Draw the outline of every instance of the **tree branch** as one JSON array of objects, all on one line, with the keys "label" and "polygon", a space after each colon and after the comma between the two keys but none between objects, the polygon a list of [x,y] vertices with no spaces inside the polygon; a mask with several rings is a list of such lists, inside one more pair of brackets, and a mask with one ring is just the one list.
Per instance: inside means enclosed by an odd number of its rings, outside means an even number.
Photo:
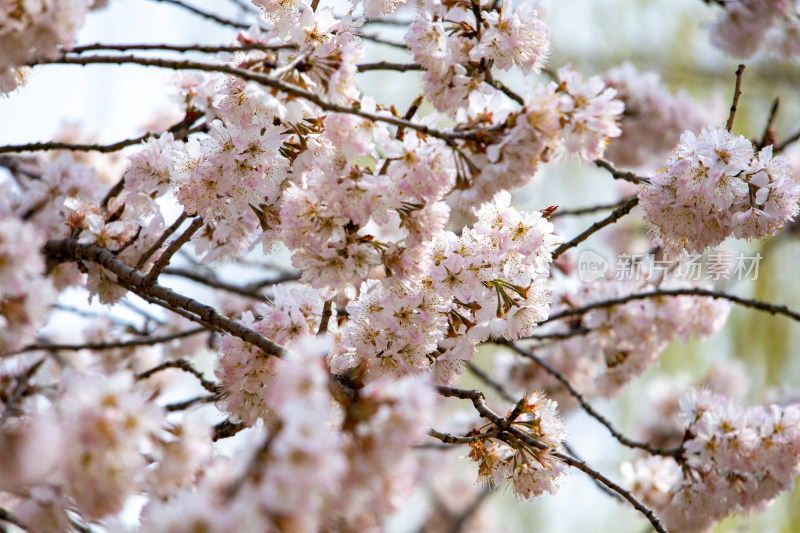
[{"label": "tree branch", "polygon": [[146,284],[144,276],[136,270],[128,266],[107,249],[91,244],[82,244],[73,239],[49,240],[44,247],[44,253],[53,259],[74,261],[87,260],[93,261],[116,275],[120,285],[159,305],[172,309],[177,308],[187,312],[187,317],[228,333],[260,348],[265,354],[280,357],[284,352],[284,348],[256,332],[235,321],[223,316],[213,308],[157,284]]},{"label": "tree branch", "polygon": [[576,246],[587,239],[596,232],[609,225],[614,223],[629,213],[638,203],[638,197],[632,197],[624,202],[618,207],[606,218],[594,223],[586,230],[569,241],[561,245],[553,252],[552,259],[554,260],[568,250]]},{"label": "tree branch", "polygon": [[577,391],[568,379],[562,374],[548,363],[531,352],[522,348],[511,342],[504,342],[498,341],[497,344],[507,346],[517,353],[533,361],[540,366],[548,373],[560,382],[579,403],[584,411],[599,422],[608,429],[608,430],[615,439],[625,446],[644,450],[654,455],[668,456],[680,460],[683,453],[682,447],[668,449],[656,447],[646,443],[635,441],[626,437],[614,427],[612,423],[597,411],[588,402],[581,393]]},{"label": "tree branch", "polygon": [[187,60],[175,60],[160,58],[145,58],[128,55],[126,56],[102,56],[76,57],[64,56],[54,59],[47,59],[29,62],[28,66],[51,64],[74,64],[78,65],[101,64],[112,64],[116,65],[131,64],[174,70],[194,70],[228,74],[259,83],[266,86],[306,100],[318,106],[325,111],[352,114],[369,120],[382,122],[396,126],[415,130],[427,135],[445,140],[473,138],[477,133],[493,130],[490,128],[483,128],[472,130],[454,130],[444,131],[396,117],[386,113],[382,114],[363,111],[357,106],[345,106],[326,101],[315,94],[267,75],[223,64],[206,63]]},{"label": "tree branch", "polygon": [[203,373],[198,370],[186,359],[179,359],[167,361],[155,367],[136,375],[134,379],[139,380],[146,379],[159,372],[166,369],[171,368],[179,369],[191,374],[197,378],[203,388],[212,394],[216,394],[220,393],[220,386],[218,383],[205,379]]},{"label": "tree branch", "polygon": [[577,308],[565,310],[552,315],[540,323],[540,325],[549,322],[583,314],[591,310],[619,305],[636,300],[669,296],[678,296],[682,295],[707,297],[727,300],[742,306],[759,310],[775,315],[782,315],[800,322],[800,313],[791,309],[784,305],[776,305],[752,299],[748,299],[725,293],[699,288],[686,288],[684,289],[660,289],[643,293],[637,293],[613,299],[601,301]]}]

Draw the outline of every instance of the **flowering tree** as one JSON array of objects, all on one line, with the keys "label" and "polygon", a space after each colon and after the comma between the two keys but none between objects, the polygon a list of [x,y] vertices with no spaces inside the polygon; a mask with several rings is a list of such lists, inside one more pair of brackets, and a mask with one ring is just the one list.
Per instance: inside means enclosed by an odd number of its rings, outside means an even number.
[{"label": "flowering tree", "polygon": [[[415,487],[432,483],[440,506],[426,518],[425,531],[484,529],[475,513],[490,489],[509,490],[524,500],[555,492],[566,475],[586,475],[659,531],[705,532],[727,515],[760,508],[791,487],[800,467],[800,403],[740,406],[730,379],[710,376],[702,388],[678,387],[661,396],[658,416],[642,422],[642,436],[625,436],[592,405],[592,398],[613,397],[652,366],[670,341],[710,336],[724,327],[731,304],[800,320],[796,310],[715,290],[686,275],[686,266],[726,239],[760,239],[778,233],[797,214],[800,187],[784,150],[796,139],[777,141],[770,122],[761,140],[749,140],[733,130],[744,66],[737,71],[728,123],[713,123],[686,93],[671,93],[658,75],[625,65],[589,78],[567,65],[547,71],[551,46],[547,18],[535,3],[424,0],[410,7],[397,0],[369,0],[334,6],[270,0],[236,1],[243,23],[176,0],[162,0],[230,29],[230,42],[219,45],[113,44],[76,45],[74,36],[89,11],[105,7],[90,0],[0,0],[0,88],[13,99],[32,71],[50,65],[131,64],[173,70],[183,118],[156,131],[109,145],[83,144],[74,135],[58,141],[0,147],[0,354],[0,522],[25,531],[112,530],[138,525],[140,531],[378,531]],[[719,19],[709,28],[712,43],[740,58],[766,46],[793,55],[800,46],[797,8],[792,2],[719,1]],[[548,205],[527,213],[512,206],[510,192],[533,181],[542,167],[568,159],[595,165],[626,186],[620,202],[572,212]],[[593,270],[575,251],[586,239],[636,214],[639,205],[653,248],[634,258],[618,234],[616,251],[639,276]],[[606,427],[617,443],[641,454],[615,472],[603,472],[580,459],[569,443],[562,415],[580,409]],[[40,334],[55,312],[68,312],[77,287],[111,309],[138,300],[142,321],[121,324],[112,313],[96,319],[79,344],[60,344]],[[420,95],[400,111],[360,91],[357,74],[373,70],[422,71]],[[385,41],[375,29],[403,25],[408,63],[364,62],[364,41]],[[557,231],[558,217],[612,210],[572,238]],[[479,485],[473,492],[445,481],[456,456],[465,456]],[[223,282],[213,268],[224,263],[264,273],[263,282]],[[169,278],[182,277],[215,290],[207,300],[168,285]],[[491,370],[473,363],[481,345],[494,345]],[[525,75],[519,87],[500,80],[507,70]],[[117,168],[95,154],[113,154],[128,149]],[[482,384],[480,391],[462,385],[465,370]],[[222,453],[226,441],[239,441],[236,453]]]}]

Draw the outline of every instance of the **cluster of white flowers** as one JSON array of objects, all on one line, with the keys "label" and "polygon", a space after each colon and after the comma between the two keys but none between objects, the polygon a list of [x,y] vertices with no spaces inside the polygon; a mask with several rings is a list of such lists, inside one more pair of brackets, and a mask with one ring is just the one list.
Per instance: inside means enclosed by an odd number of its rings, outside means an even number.
[{"label": "cluster of white flowers", "polygon": [[[566,470],[567,465],[551,453],[559,450],[567,436],[563,422],[557,412],[557,404],[537,392],[525,396],[507,416],[512,426],[545,446],[540,448],[529,445],[515,439],[513,443],[491,439],[478,439],[470,443],[470,451],[469,458],[478,463],[479,480],[498,487],[508,485],[520,497],[528,499],[536,497],[546,492],[553,494],[557,491],[559,482]],[[475,429],[474,434],[480,434]]]},{"label": "cluster of white flowers", "polygon": [[749,57],[760,49],[775,51],[786,57],[790,57],[800,52],[800,23],[797,19],[799,13],[797,3],[786,0],[727,0],[718,4],[722,9],[714,22],[709,24],[712,44],[734,57]]},{"label": "cluster of white flowers", "polygon": [[150,394],[145,388],[135,386],[131,373],[122,373],[109,376],[91,374],[64,376],[62,383],[63,389],[56,401],[48,410],[26,421],[16,441],[4,441],[4,453],[17,458],[17,476],[3,479],[6,489],[14,487],[14,482],[33,485],[37,488],[26,496],[17,511],[26,525],[35,531],[64,531],[70,528],[69,510],[76,510],[85,518],[95,520],[120,512],[128,498],[145,485],[148,461],[143,454],[153,450],[154,440],[163,430],[164,412],[149,401]]},{"label": "cluster of white flowers", "polygon": [[[51,281],[44,276],[44,259],[39,250],[45,241],[34,225],[11,216],[6,217],[0,216],[0,354],[7,353],[21,348],[25,343],[33,340],[39,329],[44,323],[44,318],[50,305],[54,302],[55,294]],[[0,215],[2,215],[2,205],[0,205]]]},{"label": "cluster of white flowers", "polygon": [[472,358],[476,345],[490,337],[516,339],[530,335],[536,325],[547,317],[551,293],[546,283],[552,251],[561,239],[552,234],[552,225],[538,212],[524,214],[510,206],[510,194],[503,193],[477,211],[478,221],[473,228],[465,227],[459,237],[451,232],[439,232],[434,241],[430,271],[421,281],[411,286],[388,289],[377,282],[363,285],[359,297],[348,304],[349,321],[343,326],[341,347],[330,363],[335,371],[342,372],[349,368],[360,367],[373,378],[387,372],[398,375],[433,372],[438,383],[449,383],[461,373],[464,361]]},{"label": "cluster of white flowers", "polygon": [[708,247],[717,245],[731,235],[741,238],[762,238],[773,234],[797,214],[800,185],[795,179],[785,157],[773,157],[773,146],[766,146],[756,154],[752,143],[744,137],[733,134],[723,129],[704,129],[699,136],[686,131],[669,159],[668,166],[650,179],[651,183],[643,186],[639,194],[640,205],[650,226],[653,241],[671,255],[679,255],[683,252],[702,252]]},{"label": "cluster of white flowers", "polygon": [[773,405],[742,408],[735,401],[709,391],[694,389],[682,397],[680,419],[685,425],[687,434],[683,447],[683,468],[672,458],[655,457],[625,465],[624,473],[635,493],[658,511],[666,526],[671,530],[692,533],[708,532],[713,524],[732,513],[744,513],[764,506],[777,497],[780,492],[790,490],[800,469],[800,407],[796,404],[784,406]]},{"label": "cluster of white flowers", "polygon": [[486,89],[484,79],[492,65],[504,71],[516,66],[527,72],[537,72],[542,68],[550,50],[549,27],[539,18],[534,2],[526,2],[514,9],[507,2],[501,2],[494,8],[489,7],[490,2],[481,2],[478,6],[468,1],[443,2],[432,0],[421,3],[419,10],[405,37],[417,63],[425,69],[424,82],[425,94],[440,112],[448,112],[457,110],[472,92]]},{"label": "cluster of white flowers", "polygon": [[498,131],[484,137],[488,142],[474,142],[467,145],[468,162],[478,167],[464,183],[459,183],[448,199],[451,206],[474,206],[489,200],[500,190],[510,190],[523,186],[533,179],[542,164],[567,151],[589,162],[602,157],[609,140],[622,132],[617,124],[624,110],[624,104],[615,98],[616,90],[606,86],[601,78],[596,76],[587,80],[568,65],[558,70],[558,81],[543,85],[538,83],[529,85],[524,96],[524,107],[517,111],[503,100],[500,91],[491,94],[471,93],[467,107],[459,112],[458,117],[466,122]]},{"label": "cluster of white flowers", "polygon": [[86,13],[93,0],[46,0],[24,1],[6,0],[0,3],[0,94],[10,92],[24,81],[25,71],[23,66],[30,60],[54,57],[62,47],[70,48],[73,44],[75,31],[82,25]]}]

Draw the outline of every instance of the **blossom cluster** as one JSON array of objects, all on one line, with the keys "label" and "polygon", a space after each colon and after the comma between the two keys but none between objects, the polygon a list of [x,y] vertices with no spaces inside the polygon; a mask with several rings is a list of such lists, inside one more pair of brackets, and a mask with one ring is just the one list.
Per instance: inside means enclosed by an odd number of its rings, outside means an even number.
[{"label": "blossom cluster", "polygon": [[426,96],[440,112],[454,112],[472,92],[483,90],[492,65],[504,71],[516,66],[526,72],[537,72],[543,67],[550,50],[549,27],[539,18],[534,2],[526,2],[515,8],[511,7],[510,2],[480,2],[477,6],[470,1],[443,2],[431,0],[421,3],[419,10],[405,37],[416,63],[425,68],[424,87]]},{"label": "blossom cluster", "polygon": [[33,2],[17,1],[5,1],[0,4],[0,94],[10,92],[23,82],[26,75],[26,64],[29,60],[54,57],[62,47],[70,48],[73,44],[75,31],[82,25],[88,8],[93,4],[94,0],[38,0]]},{"label": "blossom cluster", "polygon": [[[557,412],[557,404],[540,393],[536,392],[526,395],[507,416],[511,426],[540,443],[541,447],[532,446],[515,437],[502,441],[490,438],[479,438],[471,442],[469,458],[478,463],[479,480],[496,487],[508,485],[520,498],[530,499],[547,492],[555,494],[559,482],[566,470],[566,464],[552,454],[560,450],[567,435],[563,423]],[[475,429],[471,436],[479,436],[479,432]]]},{"label": "blossom cluster", "polygon": [[668,161],[668,166],[654,176],[640,189],[639,200],[650,228],[653,241],[671,255],[679,255],[683,252],[702,252],[705,248],[719,244],[730,235],[740,238],[762,238],[773,234],[797,214],[800,186],[792,174],[787,159],[773,156],[773,146],[766,146],[756,153],[753,144],[745,138],[721,129],[703,129],[699,136],[686,131]]},{"label": "blossom cluster", "polygon": [[412,286],[389,288],[377,282],[363,285],[359,296],[347,305],[349,320],[343,327],[340,348],[331,360],[332,368],[340,373],[351,367],[361,367],[363,372],[374,375],[434,372],[438,383],[449,383],[462,372],[464,361],[472,358],[477,344],[491,338],[517,339],[529,335],[538,323],[547,317],[551,293],[546,281],[552,250],[561,240],[552,234],[552,225],[539,212],[521,213],[510,206],[510,194],[501,194],[477,211],[478,221],[473,228],[465,227],[460,236],[442,230],[435,238],[428,275]]},{"label": "blossom cluster", "polygon": [[722,9],[714,22],[709,24],[712,44],[733,57],[749,57],[760,49],[775,51],[788,58],[800,52],[800,24],[797,19],[798,9],[796,2],[786,1],[754,0],[732,0],[718,3]]},{"label": "blossom cluster", "polygon": [[635,492],[658,511],[667,526],[672,530],[692,533],[709,531],[715,522],[734,512],[742,513],[765,506],[782,492],[792,489],[794,477],[800,472],[800,408],[797,404],[741,407],[735,401],[706,390],[694,389],[682,397],[680,419],[685,425],[687,434],[683,446],[683,469],[673,459],[656,457],[638,461],[625,467],[626,475]]},{"label": "blossom cluster", "polygon": [[473,206],[487,201],[500,190],[512,190],[524,185],[532,180],[542,164],[566,152],[576,155],[586,161],[592,161],[603,156],[610,139],[619,136],[621,131],[618,125],[625,105],[616,98],[616,90],[609,87],[597,76],[586,79],[568,65],[558,70],[558,82],[529,84],[524,95],[524,106],[520,111],[504,101],[500,92],[485,94],[477,92],[470,94],[467,107],[459,111],[458,117],[469,124],[497,131],[490,136],[484,136],[489,142],[479,140],[465,144],[465,166],[474,170],[459,179],[449,201],[451,206],[466,205]]}]

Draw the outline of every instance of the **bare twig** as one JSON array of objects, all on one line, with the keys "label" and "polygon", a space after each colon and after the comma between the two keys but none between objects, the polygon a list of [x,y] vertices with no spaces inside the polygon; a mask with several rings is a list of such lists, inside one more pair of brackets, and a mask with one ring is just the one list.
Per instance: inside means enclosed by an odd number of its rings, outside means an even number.
[{"label": "bare twig", "polygon": [[627,198],[617,202],[606,204],[598,204],[598,205],[581,208],[571,209],[559,209],[555,212],[548,218],[553,219],[564,216],[580,216],[593,213],[600,211],[618,208],[633,198]]},{"label": "bare twig", "polygon": [[634,173],[617,169],[610,161],[599,159],[594,161],[595,165],[604,169],[611,173],[614,179],[624,180],[636,184],[649,183],[649,178],[638,176]]},{"label": "bare twig", "polygon": [[68,51],[68,53],[77,54],[93,51],[119,51],[121,52],[135,50],[150,51],[170,51],[182,53],[190,52],[209,53],[214,53],[235,52],[257,50],[270,51],[288,49],[294,49],[298,47],[292,44],[268,45],[257,43],[244,43],[236,45],[204,45],[200,44],[180,45],[163,43],[157,44],[146,43],[118,44],[94,43],[86,45],[77,46]]},{"label": "bare twig", "polygon": [[678,459],[682,456],[683,451],[682,447],[667,449],[656,447],[646,443],[635,441],[626,437],[614,427],[612,423],[597,411],[588,402],[582,394],[576,390],[569,380],[562,374],[548,363],[533,353],[520,347],[514,343],[510,342],[497,342],[500,344],[507,346],[519,354],[533,361],[540,366],[548,373],[560,382],[579,403],[585,412],[606,427],[613,437],[625,446],[644,450],[654,455],[669,456]]},{"label": "bare twig", "polygon": [[188,269],[176,267],[167,267],[162,271],[162,275],[169,275],[182,277],[205,285],[212,288],[219,289],[246,297],[261,301],[268,300],[257,291],[264,286],[280,283],[284,281],[297,279],[297,276],[284,276],[268,282],[261,281],[252,286],[248,285],[243,287],[219,280],[211,271],[208,275]]},{"label": "bare twig", "polygon": [[192,320],[230,334],[258,347],[267,355],[282,356],[284,348],[242,324],[222,315],[213,308],[157,284],[145,284],[145,278],[141,273],[125,264],[110,251],[97,245],[80,243],[73,238],[47,241],[42,251],[53,260],[60,261],[67,260],[71,261],[90,260],[115,274],[119,285],[156,304],[171,310],[176,309],[183,311],[182,315]]},{"label": "bare twig", "polygon": [[775,137],[775,131],[773,125],[775,119],[780,105],[780,98],[776,97],[772,103],[766,124],[759,144],[759,148],[762,148],[768,145],[774,145],[776,140]]},{"label": "bare twig", "polygon": [[175,5],[189,12],[222,25],[245,30],[249,29],[251,25],[237,22],[220,16],[200,9],[184,2],[180,0],[154,0],[152,1]]},{"label": "bare twig", "polygon": [[480,380],[498,393],[498,394],[503,400],[514,404],[516,401],[511,394],[507,392],[503,386],[495,380],[487,373],[471,362],[467,362],[467,369]]},{"label": "bare twig", "polygon": [[181,214],[172,225],[163,232],[159,238],[139,259],[135,267],[137,270],[141,270],[151,256],[152,257],[164,243],[180,226],[189,216],[183,211]]},{"label": "bare twig", "polygon": [[242,430],[248,427],[246,424],[233,422],[227,419],[214,426],[214,433],[211,439],[216,442],[221,439],[232,437]]},{"label": "bare twig", "polygon": [[586,230],[569,241],[561,245],[554,251],[552,257],[554,261],[561,255],[568,250],[576,246],[598,231],[607,226],[614,223],[629,213],[638,203],[638,197],[633,197],[624,202],[618,207],[606,218],[594,223]]},{"label": "bare twig", "polygon": [[184,410],[198,403],[210,403],[219,400],[220,396],[217,394],[213,394],[209,395],[196,397],[183,401],[165,405],[164,408],[167,412],[171,412]]},{"label": "bare twig", "polygon": [[179,339],[209,331],[205,328],[201,327],[161,336],[152,336],[136,339],[120,341],[97,343],[61,344],[41,343],[33,344],[26,346],[20,350],[3,355],[3,357],[31,351],[72,351],[89,350],[98,351],[129,348],[141,346],[153,346],[170,342]]},{"label": "bare twig", "polygon": [[163,370],[170,368],[174,368],[179,369],[191,374],[197,378],[203,388],[209,392],[215,394],[220,393],[220,386],[215,382],[205,379],[202,373],[198,370],[186,359],[169,360],[147,371],[137,374],[135,377],[136,380],[146,379],[155,374]]},{"label": "bare twig", "polygon": [[172,241],[164,252],[158,258],[144,279],[144,284],[154,284],[163,270],[168,266],[172,256],[187,242],[189,241],[192,236],[204,223],[202,217],[196,217],[186,230],[177,238]]},{"label": "bare twig", "polygon": [[736,76],[735,88],[732,100],[732,103],[728,119],[726,123],[726,130],[730,132],[732,129],[739,98],[741,94],[741,82],[745,66],[744,64],[739,64],[735,74]]},{"label": "bare twig", "polygon": [[186,60],[175,60],[160,58],[147,58],[128,55],[124,56],[82,56],[76,57],[64,56],[50,60],[46,59],[29,62],[29,66],[49,64],[74,64],[78,65],[101,64],[132,64],[174,70],[193,70],[224,73],[250,80],[308,101],[326,111],[352,114],[372,121],[376,121],[415,130],[421,133],[446,140],[473,138],[477,133],[493,130],[489,128],[481,128],[473,130],[440,130],[421,124],[402,119],[385,112],[375,113],[364,111],[358,106],[346,106],[326,101],[316,94],[267,75],[223,64],[208,63]]},{"label": "bare twig", "polygon": [[684,289],[660,289],[643,293],[637,293],[617,298],[592,303],[581,307],[565,310],[554,314],[544,320],[540,324],[565,318],[582,315],[591,310],[619,305],[636,300],[669,296],[677,296],[684,295],[724,299],[742,306],[760,310],[775,315],[782,315],[800,322],[800,313],[791,309],[784,305],[777,305],[757,300],[744,298],[721,292],[699,288],[686,288]]},{"label": "bare twig", "polygon": [[425,70],[424,68],[415,63],[396,63],[385,61],[380,61],[378,62],[357,64],[358,72],[364,72],[378,70],[391,70],[400,72]]}]

